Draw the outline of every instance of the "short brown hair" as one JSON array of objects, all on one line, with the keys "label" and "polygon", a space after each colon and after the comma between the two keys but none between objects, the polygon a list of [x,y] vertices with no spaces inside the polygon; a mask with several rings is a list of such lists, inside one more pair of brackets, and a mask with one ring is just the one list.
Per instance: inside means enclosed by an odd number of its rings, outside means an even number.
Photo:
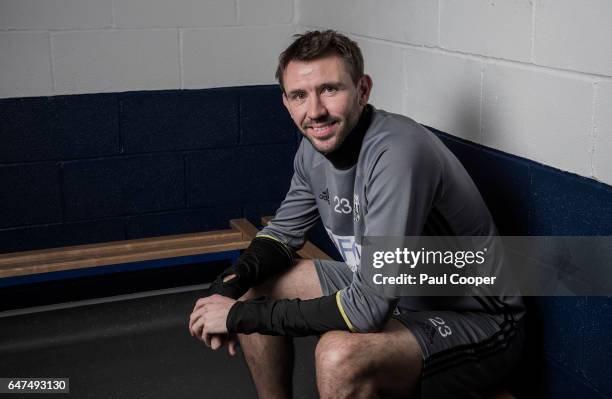
[{"label": "short brown hair", "polygon": [[333,30],[326,30],[324,31],[308,31],[302,34],[298,34],[294,35],[295,41],[284,51],[279,55],[279,63],[276,72],[276,78],[279,82],[282,91],[284,92],[283,75],[288,64],[291,60],[308,61],[317,59],[334,54],[340,56],[343,60],[355,85],[364,74],[364,63],[362,53],[356,42],[350,39],[346,36]]}]

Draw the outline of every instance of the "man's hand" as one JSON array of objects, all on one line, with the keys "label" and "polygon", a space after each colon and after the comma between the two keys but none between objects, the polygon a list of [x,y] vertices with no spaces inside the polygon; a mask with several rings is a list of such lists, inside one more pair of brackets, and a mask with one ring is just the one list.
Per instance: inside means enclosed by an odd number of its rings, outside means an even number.
[{"label": "man's hand", "polygon": [[189,328],[191,335],[205,342],[205,344],[215,350],[227,343],[230,344],[228,348],[231,355],[235,354],[236,348],[236,342],[235,337],[227,337],[227,331],[226,322],[229,311],[236,301],[236,300],[216,294],[205,298],[200,298],[196,303],[192,314],[190,315]]}]

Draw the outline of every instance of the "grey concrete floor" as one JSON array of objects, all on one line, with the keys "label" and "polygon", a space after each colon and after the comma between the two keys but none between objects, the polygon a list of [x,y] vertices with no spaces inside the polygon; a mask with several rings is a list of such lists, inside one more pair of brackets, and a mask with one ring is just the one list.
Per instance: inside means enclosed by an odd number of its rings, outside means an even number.
[{"label": "grey concrete floor", "polygon": [[[190,336],[187,329],[187,319],[200,287],[193,287],[181,292],[169,290],[111,298],[0,313],[0,377],[66,377],[70,379],[70,394],[58,395],[48,394],[43,397],[98,399],[121,398],[255,398],[256,395],[241,353],[233,358],[224,351],[212,351]],[[296,338],[296,356],[294,390],[296,399],[317,398],[313,365],[316,337]],[[41,398],[39,394],[18,396]]]}]

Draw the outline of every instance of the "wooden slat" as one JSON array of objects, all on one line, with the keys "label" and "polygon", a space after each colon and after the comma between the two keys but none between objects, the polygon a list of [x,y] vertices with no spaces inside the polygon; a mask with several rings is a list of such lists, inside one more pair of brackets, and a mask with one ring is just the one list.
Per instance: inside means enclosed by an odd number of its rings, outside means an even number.
[{"label": "wooden slat", "polygon": [[186,234],[93,244],[6,254],[0,255],[0,277],[9,277],[48,272],[61,271],[100,266],[112,265],[143,261],[242,249],[248,246],[252,238],[252,232],[258,230],[245,219],[231,220],[232,229],[198,233]]},{"label": "wooden slat", "polygon": [[243,234],[243,238],[246,239],[251,240],[255,237],[258,232],[257,228],[250,223],[247,219],[231,219],[230,222],[230,226],[234,229],[241,232]]},{"label": "wooden slat", "polygon": [[302,249],[298,253],[302,258],[309,259],[316,259],[333,260],[328,255],[313,244],[307,240]]},{"label": "wooden slat", "polygon": [[[334,260],[308,240],[303,247],[298,253],[299,256],[305,259],[315,259]],[[265,216],[261,218],[262,225],[266,226],[272,218],[272,216]]]},{"label": "wooden slat", "polygon": [[246,248],[251,241],[241,241],[226,241],[210,242],[200,246],[159,250],[112,256],[107,256],[100,258],[75,259],[48,263],[36,263],[29,265],[22,265],[9,269],[4,269],[0,270],[0,277],[12,277],[40,273],[70,270],[92,267],[114,265],[151,260],[172,258],[176,257],[242,249]]},{"label": "wooden slat", "polygon": [[34,262],[48,262],[58,260],[91,257],[101,257],[107,255],[112,256],[118,252],[141,251],[158,248],[161,246],[179,246],[200,245],[207,242],[214,241],[225,240],[229,241],[242,239],[242,235],[239,231],[232,229],[217,231],[148,238],[119,241],[95,244],[91,244],[58,248],[4,254],[0,255],[0,266],[24,264]]},{"label": "wooden slat", "polygon": [[[93,267],[123,264],[127,263],[170,258],[233,250],[243,249],[247,247],[258,231],[247,219],[235,219],[230,221],[231,229],[208,232],[156,237],[67,247],[5,254],[0,255],[0,278],[22,276],[32,274],[79,269]],[[302,250],[298,252],[304,258],[330,259],[327,255],[312,244],[307,242]]]}]

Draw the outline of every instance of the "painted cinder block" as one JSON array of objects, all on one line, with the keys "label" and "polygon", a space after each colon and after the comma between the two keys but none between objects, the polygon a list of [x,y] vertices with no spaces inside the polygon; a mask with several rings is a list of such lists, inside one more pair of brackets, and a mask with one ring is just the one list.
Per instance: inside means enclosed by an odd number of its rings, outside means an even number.
[{"label": "painted cinder block", "polygon": [[424,50],[405,49],[404,65],[406,77],[403,106],[404,114],[421,123],[466,139],[475,142],[480,142],[481,63],[468,59]]},{"label": "painted cinder block", "polygon": [[229,228],[229,220],[241,217],[241,208],[237,206],[233,207],[220,207],[192,210],[187,210],[168,213],[133,216],[127,218],[127,239],[177,234],[191,233],[212,230],[225,229]]},{"label": "painted cinder block", "polygon": [[397,45],[389,44],[384,44],[366,39],[358,38],[353,36],[352,39],[357,41],[363,53],[365,66],[364,65],[365,73],[371,75],[373,82],[373,88],[371,94],[370,101],[376,108],[380,108],[390,112],[402,113],[402,98],[404,77],[403,56],[403,49]]},{"label": "painted cinder block", "polygon": [[104,242],[116,241],[125,239],[125,228],[123,219],[110,219],[87,222],[42,225],[8,230],[0,230],[0,252],[4,253],[49,248]]},{"label": "painted cinder block", "polygon": [[473,179],[493,217],[498,230],[501,235],[526,235],[528,230],[529,172],[529,162],[462,140],[438,131],[434,131],[459,160]]},{"label": "painted cinder block", "polygon": [[111,158],[66,162],[63,166],[63,187],[65,199],[65,218],[70,221],[79,220],[89,220],[109,216],[133,215],[181,208],[185,207],[183,158],[181,154],[159,154],[118,158]]},{"label": "painted cinder block", "polygon": [[[539,387],[540,391],[536,393],[538,397],[542,398],[567,399],[581,398],[600,399],[609,399],[610,396],[603,394],[594,388],[584,377],[581,372],[577,372],[571,371],[558,364],[556,361],[549,359],[547,363],[543,368],[542,377],[537,381],[546,381],[547,383]],[[533,395],[533,389],[526,390],[526,396]],[[567,313],[565,317],[572,318]]]},{"label": "painted cinder block", "polygon": [[531,193],[530,198],[529,235],[612,235],[612,187],[563,172],[541,166],[533,166],[531,170]]},{"label": "painted cinder block", "polygon": [[52,38],[54,49],[54,68],[56,93],[114,92],[132,90],[172,89],[179,87],[178,34],[176,30],[108,30],[53,33]]},{"label": "painted cinder block", "polygon": [[0,0],[0,29],[91,29],[111,27],[112,23],[112,0],[47,0],[43,1],[31,0]]},{"label": "painted cinder block", "polygon": [[[183,80],[185,88],[199,88],[262,84],[272,84],[276,82],[274,76],[280,52],[290,44],[294,30],[294,26],[275,26],[271,27],[248,27],[213,29],[191,29],[183,31]],[[260,45],[266,43],[265,47]]]},{"label": "painted cinder block", "polygon": [[52,94],[53,90],[50,55],[49,33],[44,32],[0,32],[0,85],[0,98],[38,96]]},{"label": "painted cinder block", "polygon": [[[532,313],[531,317],[538,320],[538,326],[532,326],[530,339],[540,340],[542,347],[538,348],[548,359],[552,359],[556,364],[562,366],[566,371],[574,375],[579,372],[581,366],[580,361],[583,350],[583,343],[581,339],[575,339],[584,333],[587,322],[583,309],[587,306],[585,297],[538,297],[531,301],[532,305],[529,309]],[[536,354],[527,354],[531,357]]]},{"label": "painted cinder block", "polygon": [[0,166],[0,228],[4,228],[25,225],[60,222],[62,218],[60,181],[59,167],[53,163],[38,163],[36,164],[12,165]]},{"label": "painted cinder block", "polygon": [[605,0],[591,0],[578,2],[571,0],[536,0],[534,51],[534,60],[537,64],[553,67],[607,75],[612,75],[612,24],[609,19],[612,14],[612,2]]},{"label": "painted cinder block", "polygon": [[390,0],[376,1],[360,0],[351,2],[349,7],[345,1],[339,0],[311,0],[298,2],[300,24],[304,26],[323,27],[375,38],[397,41],[413,44],[435,46],[438,42],[438,2],[427,0]]},{"label": "painted cinder block", "polygon": [[76,158],[118,154],[120,150],[118,127],[118,105],[117,96],[113,94],[58,96],[53,97],[0,100],[0,130],[2,137],[2,146],[0,146],[0,162],[12,162]]},{"label": "painted cinder block", "polygon": [[162,0],[113,0],[115,18],[118,27],[127,28],[187,27],[204,27],[209,26],[236,25],[236,6],[234,1],[220,0],[177,0],[170,2]]},{"label": "painted cinder block", "polygon": [[586,319],[590,321],[584,334],[582,335],[584,348],[582,362],[582,364],[587,381],[599,390],[605,395],[612,398],[612,385],[610,385],[609,373],[612,366],[612,360],[609,354],[612,353],[612,343],[609,338],[609,332],[612,331],[612,297],[587,297],[584,310]]},{"label": "painted cinder block", "polygon": [[252,25],[285,24],[292,23],[294,16],[294,0],[260,0],[256,1],[248,0],[238,0],[238,6],[239,24],[244,25]]},{"label": "painted cinder block", "polygon": [[271,201],[279,201],[283,199],[288,189],[293,171],[293,164],[294,150],[291,144],[275,144],[252,146],[230,149],[223,149],[203,151],[186,155],[188,201],[190,208],[209,207],[227,205],[244,204],[248,202]]},{"label": "painted cinder block", "polygon": [[245,167],[237,149],[216,149],[187,154],[185,158],[187,203],[190,208],[213,207],[228,205],[241,205],[246,195],[246,178],[241,171]]},{"label": "painted cinder block", "polygon": [[245,88],[240,90],[240,121],[241,135],[240,140],[241,144],[288,143],[293,143],[295,133],[298,129],[292,120],[289,113],[284,106],[282,100],[282,93],[279,86],[266,86],[264,87]]},{"label": "painted cinder block", "polygon": [[280,205],[282,201],[262,201],[257,203],[253,202],[245,203],[243,207],[243,217],[248,219],[253,225],[259,228],[261,227],[261,217],[268,216],[274,216]]},{"label": "painted cinder block", "polygon": [[525,61],[529,61],[531,55],[532,9],[532,1],[528,0],[513,1],[499,0],[441,0],[440,5],[440,46],[444,48],[493,57]]},{"label": "painted cinder block", "polygon": [[155,93],[146,92],[121,95],[121,134],[124,141],[124,149],[126,153],[196,149],[234,145],[238,143],[239,132],[238,111],[238,90],[201,90],[199,91],[166,91]]},{"label": "painted cinder block", "polygon": [[482,128],[484,145],[589,177],[591,171],[591,154],[592,104],[593,88],[591,82],[535,70],[487,63],[484,78]]},{"label": "painted cinder block", "polygon": [[596,93],[595,118],[595,145],[593,159],[594,174],[597,179],[609,185],[612,185],[612,90],[612,82],[602,82],[597,84]]},{"label": "painted cinder block", "polygon": [[[531,373],[526,375],[519,381],[515,380],[514,384],[519,383],[523,385],[517,397],[533,397],[566,399],[575,398],[587,398],[605,399],[610,397],[602,392],[601,386],[594,385],[590,377],[590,372],[583,363],[586,347],[585,337],[597,337],[598,333],[596,329],[597,321],[592,318],[592,313],[597,313],[598,308],[592,308],[591,297],[539,297],[530,299],[529,314],[531,321],[527,335],[528,340],[541,345],[528,348],[525,352],[527,359],[525,363],[526,368],[532,368]],[[604,338],[597,343],[598,351],[606,356],[609,352],[604,349],[608,341]],[[608,372],[600,362],[597,366],[601,372]],[[605,335],[607,330],[599,330]]]}]

